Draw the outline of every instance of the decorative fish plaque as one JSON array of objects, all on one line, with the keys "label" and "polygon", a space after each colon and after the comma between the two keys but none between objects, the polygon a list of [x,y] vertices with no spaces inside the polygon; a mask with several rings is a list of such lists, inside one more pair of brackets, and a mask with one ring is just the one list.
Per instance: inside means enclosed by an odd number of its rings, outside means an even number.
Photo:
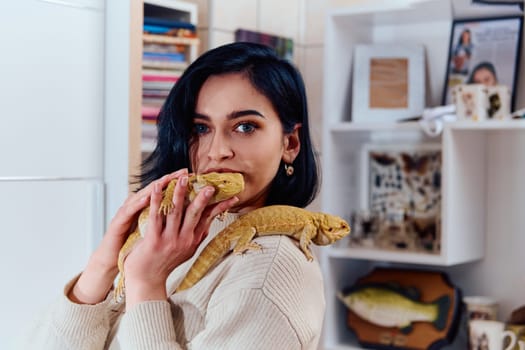
[{"label": "decorative fish plaque", "polygon": [[452,342],[457,330],[459,321],[461,304],[461,291],[450,283],[449,279],[443,272],[406,269],[399,269],[377,268],[366,276],[359,279],[354,285],[339,292],[338,297],[348,311],[347,323],[350,329],[354,331],[361,345],[366,348],[397,349],[438,349]]}]

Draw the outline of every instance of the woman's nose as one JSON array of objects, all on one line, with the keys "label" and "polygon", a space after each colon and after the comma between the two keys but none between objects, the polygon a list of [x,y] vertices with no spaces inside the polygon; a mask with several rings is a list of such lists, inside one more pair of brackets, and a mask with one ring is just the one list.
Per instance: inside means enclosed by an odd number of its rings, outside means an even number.
[{"label": "woman's nose", "polygon": [[209,158],[213,160],[219,160],[228,158],[232,157],[234,153],[232,148],[231,143],[227,135],[224,135],[220,133],[215,133],[212,139],[208,153]]}]

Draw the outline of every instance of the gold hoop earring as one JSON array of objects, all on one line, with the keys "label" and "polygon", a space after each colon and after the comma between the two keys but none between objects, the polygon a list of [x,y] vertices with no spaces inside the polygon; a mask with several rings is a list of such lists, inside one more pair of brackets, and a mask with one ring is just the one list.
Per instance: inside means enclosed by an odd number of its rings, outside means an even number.
[{"label": "gold hoop earring", "polygon": [[284,166],[285,172],[287,176],[292,176],[294,173],[294,167],[290,164],[285,164]]}]

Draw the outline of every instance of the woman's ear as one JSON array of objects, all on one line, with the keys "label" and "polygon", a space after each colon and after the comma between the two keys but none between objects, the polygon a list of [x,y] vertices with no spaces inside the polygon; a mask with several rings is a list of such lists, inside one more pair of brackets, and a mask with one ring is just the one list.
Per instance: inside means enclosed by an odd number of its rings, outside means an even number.
[{"label": "woman's ear", "polygon": [[284,147],[282,159],[284,163],[290,164],[294,161],[298,154],[299,153],[301,144],[299,135],[299,131],[301,127],[300,122],[294,126],[294,128],[292,132],[284,135]]}]

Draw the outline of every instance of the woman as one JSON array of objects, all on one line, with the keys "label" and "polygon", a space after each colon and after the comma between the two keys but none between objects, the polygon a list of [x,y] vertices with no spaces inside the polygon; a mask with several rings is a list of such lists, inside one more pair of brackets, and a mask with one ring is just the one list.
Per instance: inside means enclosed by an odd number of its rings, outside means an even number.
[{"label": "woman", "polygon": [[469,63],[472,55],[473,47],[471,37],[471,33],[469,29],[464,29],[461,34],[457,43],[454,49],[453,63],[453,67],[452,72],[457,74],[468,75]]},{"label": "woman", "polygon": [[[324,311],[323,285],[318,263],[308,261],[292,240],[284,236],[269,236],[257,238],[263,249],[240,256],[229,254],[193,287],[180,293],[173,292],[200,251],[221,229],[241,215],[264,205],[283,204],[305,207],[315,197],[318,182],[317,167],[309,135],[305,90],[300,75],[292,65],[276,56],[271,49],[258,44],[234,43],[208,51],[189,66],[170,93],[159,116],[157,147],[144,165],[141,190],[129,196],[111,222],[102,242],[90,259],[84,271],[66,286],[64,295],[41,324],[35,342],[46,348],[65,349],[317,349]],[[184,211],[183,206],[188,173],[206,173],[213,171],[231,171],[243,173],[246,189],[236,197],[213,205],[207,205],[213,191],[203,190]],[[126,302],[123,306],[113,301],[112,285],[117,273],[117,255],[139,211],[149,204],[152,208],[146,235],[124,261]],[[156,214],[162,190],[173,177],[178,179],[173,199],[175,208],[164,220]],[[213,218],[225,210],[229,212],[222,221]]]},{"label": "woman", "polygon": [[498,80],[495,67],[492,63],[487,61],[483,61],[476,65],[471,74],[466,84],[482,84],[488,86],[494,86],[498,84]]}]

